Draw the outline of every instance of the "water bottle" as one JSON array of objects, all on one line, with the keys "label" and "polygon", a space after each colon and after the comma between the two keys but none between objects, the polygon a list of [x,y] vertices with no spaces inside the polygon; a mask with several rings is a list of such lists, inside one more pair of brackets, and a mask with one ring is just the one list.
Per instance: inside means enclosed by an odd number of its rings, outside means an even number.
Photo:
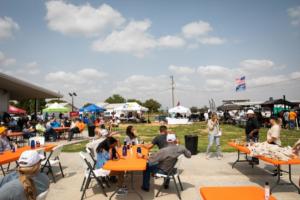
[{"label": "water bottle", "polygon": [[268,182],[266,182],[265,185],[265,200],[269,200],[270,196],[270,187]]},{"label": "water bottle", "polygon": [[39,148],[40,146],[40,142],[38,140],[36,143],[36,147]]},{"label": "water bottle", "polygon": [[127,148],[126,143],[125,141],[122,149],[122,156],[125,157],[127,156]]},{"label": "water bottle", "polygon": [[35,148],[35,140],[31,140],[30,145],[32,150],[33,149]]},{"label": "water bottle", "polygon": [[137,153],[140,154],[142,153],[141,147],[137,147]]}]

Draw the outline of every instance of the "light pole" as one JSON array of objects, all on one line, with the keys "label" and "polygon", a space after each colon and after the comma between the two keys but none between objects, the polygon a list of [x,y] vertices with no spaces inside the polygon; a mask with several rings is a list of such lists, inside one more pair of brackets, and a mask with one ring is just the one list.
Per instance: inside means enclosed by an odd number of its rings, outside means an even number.
[{"label": "light pole", "polygon": [[76,96],[78,95],[74,92],[69,92],[69,95],[72,99],[72,113],[74,110],[74,96]]}]

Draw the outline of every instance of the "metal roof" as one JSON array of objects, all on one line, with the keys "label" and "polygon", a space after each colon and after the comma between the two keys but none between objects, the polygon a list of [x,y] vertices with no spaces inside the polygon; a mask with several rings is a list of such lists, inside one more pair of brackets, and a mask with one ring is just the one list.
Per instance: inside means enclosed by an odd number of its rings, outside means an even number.
[{"label": "metal roof", "polygon": [[11,101],[12,100],[35,99],[48,98],[60,98],[64,97],[60,94],[30,83],[16,78],[5,74],[0,72],[0,89],[2,89],[8,92],[9,92]]}]

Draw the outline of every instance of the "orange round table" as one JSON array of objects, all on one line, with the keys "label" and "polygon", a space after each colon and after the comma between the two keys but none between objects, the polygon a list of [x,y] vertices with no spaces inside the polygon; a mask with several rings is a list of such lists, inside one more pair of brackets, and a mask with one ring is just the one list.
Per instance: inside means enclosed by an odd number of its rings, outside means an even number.
[{"label": "orange round table", "polygon": [[[203,199],[204,200],[263,200],[264,198],[264,189],[260,187],[254,186],[227,186],[225,187],[221,186],[219,187],[204,187],[200,188],[200,193]],[[274,196],[270,196],[270,200],[276,200]]]}]

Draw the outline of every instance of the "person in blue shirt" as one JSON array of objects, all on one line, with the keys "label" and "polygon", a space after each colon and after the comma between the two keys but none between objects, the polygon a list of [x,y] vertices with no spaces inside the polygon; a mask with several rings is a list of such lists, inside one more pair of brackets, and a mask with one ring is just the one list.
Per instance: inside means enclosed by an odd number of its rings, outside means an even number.
[{"label": "person in blue shirt", "polygon": [[61,125],[55,118],[51,123],[51,127],[53,128],[57,128],[62,126]]},{"label": "person in blue shirt", "polygon": [[[117,152],[116,148],[118,145],[118,140],[112,137],[109,137],[99,144],[96,150],[97,154],[96,168],[99,169],[103,167],[105,163],[109,160],[115,159],[119,159],[120,157]],[[117,186],[119,188],[117,192],[118,195],[123,195],[127,193],[127,189],[126,186],[123,185],[124,181],[124,172],[119,172],[111,171],[109,175],[112,176],[117,176],[118,179]]]}]

